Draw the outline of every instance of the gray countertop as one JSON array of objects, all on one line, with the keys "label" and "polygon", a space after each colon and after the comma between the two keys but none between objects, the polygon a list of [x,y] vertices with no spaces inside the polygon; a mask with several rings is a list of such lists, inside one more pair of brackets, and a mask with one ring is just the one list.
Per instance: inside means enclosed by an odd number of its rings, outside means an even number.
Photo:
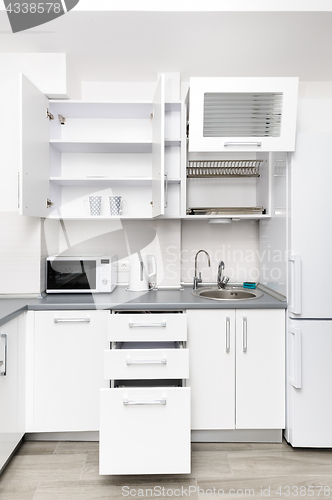
[{"label": "gray countertop", "polygon": [[287,308],[287,302],[276,299],[264,292],[261,298],[250,300],[218,301],[201,298],[192,295],[192,288],[186,287],[182,290],[163,290],[143,292],[132,292],[128,291],[123,287],[117,287],[111,294],[74,294],[70,295],[56,294],[51,294],[41,299],[37,299],[29,304],[29,310],[76,309],[117,309],[122,310],[129,309],[133,310],[152,309],[183,309],[200,308],[205,309],[228,308]]},{"label": "gray countertop", "polygon": [[0,326],[4,325],[28,309],[28,304],[34,299],[12,298],[0,298]]},{"label": "gray countertop", "polygon": [[151,310],[166,309],[170,310],[199,308],[200,309],[232,308],[241,309],[285,309],[288,302],[279,300],[264,292],[262,297],[251,300],[236,300],[218,301],[201,298],[192,295],[192,287],[186,287],[181,290],[162,290],[145,292],[129,292],[123,287],[117,287],[112,293],[106,294],[50,294],[38,299],[0,299],[0,326],[6,323],[26,310],[44,311],[49,310],[73,310],[96,309],[141,310]]}]

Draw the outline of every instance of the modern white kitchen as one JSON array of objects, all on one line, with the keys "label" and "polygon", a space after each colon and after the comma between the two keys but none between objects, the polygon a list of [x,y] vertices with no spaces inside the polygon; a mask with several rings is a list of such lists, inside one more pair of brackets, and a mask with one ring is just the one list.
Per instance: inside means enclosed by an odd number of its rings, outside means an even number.
[{"label": "modern white kitchen", "polygon": [[330,497],[332,485],[332,367],[332,327],[330,245],[332,162],[329,149],[332,137],[332,8],[326,1],[252,2],[250,8],[241,1],[168,2],[61,0],[62,14],[48,22],[15,32],[9,10],[34,9],[32,2],[0,5],[1,173],[0,204],[0,500],[79,500],[129,496],[154,497]]}]

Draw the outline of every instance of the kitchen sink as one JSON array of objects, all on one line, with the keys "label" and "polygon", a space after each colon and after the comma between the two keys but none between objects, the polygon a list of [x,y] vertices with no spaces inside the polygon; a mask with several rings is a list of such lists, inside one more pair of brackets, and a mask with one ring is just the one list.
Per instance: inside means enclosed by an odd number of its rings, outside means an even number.
[{"label": "kitchen sink", "polygon": [[217,287],[206,287],[204,288],[199,288],[193,291],[192,294],[199,297],[204,298],[215,300],[245,300],[256,299],[263,296],[263,293],[257,290],[246,290],[242,288],[238,287],[225,287],[224,289],[220,289]]}]

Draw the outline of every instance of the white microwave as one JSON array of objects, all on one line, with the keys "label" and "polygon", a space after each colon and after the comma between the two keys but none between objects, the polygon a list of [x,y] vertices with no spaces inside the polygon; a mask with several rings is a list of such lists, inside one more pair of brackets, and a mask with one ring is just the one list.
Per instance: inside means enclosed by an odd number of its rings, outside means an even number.
[{"label": "white microwave", "polygon": [[56,255],[47,257],[46,262],[46,293],[111,293],[117,284],[117,255],[89,256],[62,256]]}]

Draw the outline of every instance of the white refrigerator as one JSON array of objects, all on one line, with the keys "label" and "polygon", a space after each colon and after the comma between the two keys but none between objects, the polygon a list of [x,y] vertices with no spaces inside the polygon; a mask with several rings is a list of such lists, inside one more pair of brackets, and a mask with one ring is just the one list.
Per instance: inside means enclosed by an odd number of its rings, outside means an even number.
[{"label": "white refrigerator", "polygon": [[286,425],[285,436],[286,440],[295,447],[332,447],[332,133],[301,133],[297,135],[296,149],[291,161],[289,176],[289,256],[288,269],[289,301],[287,327]]}]

